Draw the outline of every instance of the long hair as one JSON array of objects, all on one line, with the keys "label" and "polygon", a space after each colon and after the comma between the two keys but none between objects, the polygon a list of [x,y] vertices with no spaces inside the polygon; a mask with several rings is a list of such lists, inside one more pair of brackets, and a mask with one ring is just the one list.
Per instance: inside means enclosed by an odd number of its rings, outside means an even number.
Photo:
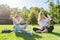
[{"label": "long hair", "polygon": [[40,17],[40,12],[38,15],[38,20],[39,22],[41,18]]},{"label": "long hair", "polygon": [[38,15],[38,21],[42,20],[41,19],[40,15],[41,16],[43,14],[46,16],[44,17],[48,17],[47,14],[43,13],[45,12],[40,12]]}]

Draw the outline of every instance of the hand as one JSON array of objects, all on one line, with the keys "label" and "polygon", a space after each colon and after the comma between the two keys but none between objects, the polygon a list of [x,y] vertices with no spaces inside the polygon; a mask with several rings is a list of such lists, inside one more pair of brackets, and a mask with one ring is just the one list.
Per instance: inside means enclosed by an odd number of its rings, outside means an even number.
[{"label": "hand", "polygon": [[25,23],[28,24],[28,20],[26,20]]}]

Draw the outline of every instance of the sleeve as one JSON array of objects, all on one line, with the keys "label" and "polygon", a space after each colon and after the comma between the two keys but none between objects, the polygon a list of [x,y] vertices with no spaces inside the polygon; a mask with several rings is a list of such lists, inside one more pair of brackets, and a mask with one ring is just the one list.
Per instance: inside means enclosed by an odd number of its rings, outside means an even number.
[{"label": "sleeve", "polygon": [[52,20],[50,16],[48,15],[49,20]]}]

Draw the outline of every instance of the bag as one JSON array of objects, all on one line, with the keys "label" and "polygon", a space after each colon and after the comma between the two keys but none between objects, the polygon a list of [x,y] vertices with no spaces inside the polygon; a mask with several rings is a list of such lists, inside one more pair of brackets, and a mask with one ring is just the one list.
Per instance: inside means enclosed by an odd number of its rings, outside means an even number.
[{"label": "bag", "polygon": [[50,27],[46,29],[48,29],[48,33],[51,33],[53,31],[54,27],[55,26],[50,26]]},{"label": "bag", "polygon": [[51,24],[49,28],[48,29],[48,33],[51,33],[53,31],[54,27],[54,21],[52,19],[50,22]]},{"label": "bag", "polygon": [[2,30],[2,33],[11,33],[13,31],[11,30]]}]

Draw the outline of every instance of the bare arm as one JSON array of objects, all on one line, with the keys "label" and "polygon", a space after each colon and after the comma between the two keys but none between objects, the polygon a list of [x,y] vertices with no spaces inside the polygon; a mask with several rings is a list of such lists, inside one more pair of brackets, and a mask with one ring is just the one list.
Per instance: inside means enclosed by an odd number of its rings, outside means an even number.
[{"label": "bare arm", "polygon": [[17,25],[21,24],[19,23],[21,22],[16,22],[13,18],[13,23]]},{"label": "bare arm", "polygon": [[50,24],[50,19],[48,19],[48,27],[50,27],[51,23]]},{"label": "bare arm", "polygon": [[28,24],[28,20],[22,20],[21,23],[24,24]]}]

